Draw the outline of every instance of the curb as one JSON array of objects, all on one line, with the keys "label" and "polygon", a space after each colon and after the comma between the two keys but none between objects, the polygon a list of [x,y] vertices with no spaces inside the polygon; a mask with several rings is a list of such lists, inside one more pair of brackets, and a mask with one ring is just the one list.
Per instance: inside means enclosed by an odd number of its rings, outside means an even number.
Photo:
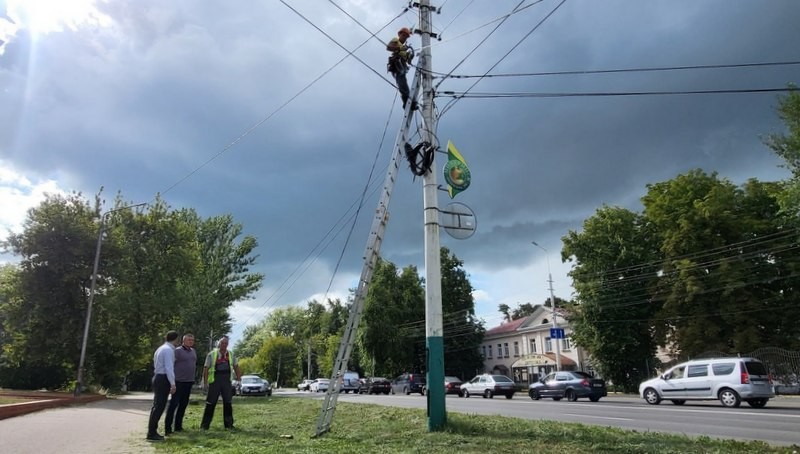
[{"label": "curb", "polygon": [[19,392],[7,393],[1,393],[1,395],[35,399],[40,399],[28,402],[0,405],[0,420],[30,413],[46,409],[87,403],[106,399],[106,395],[84,395],[77,397],[68,394],[52,393]]}]

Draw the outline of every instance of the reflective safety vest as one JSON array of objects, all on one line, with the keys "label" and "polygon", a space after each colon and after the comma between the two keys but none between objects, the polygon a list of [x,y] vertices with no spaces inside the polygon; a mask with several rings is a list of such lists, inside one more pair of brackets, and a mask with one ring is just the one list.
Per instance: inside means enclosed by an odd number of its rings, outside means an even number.
[{"label": "reflective safety vest", "polygon": [[[209,367],[207,384],[212,384],[215,379],[215,370],[216,364],[218,357],[219,352],[218,348],[211,351],[211,366]],[[233,377],[235,373],[234,364],[234,357],[229,349],[226,353],[230,369],[231,375]]]}]

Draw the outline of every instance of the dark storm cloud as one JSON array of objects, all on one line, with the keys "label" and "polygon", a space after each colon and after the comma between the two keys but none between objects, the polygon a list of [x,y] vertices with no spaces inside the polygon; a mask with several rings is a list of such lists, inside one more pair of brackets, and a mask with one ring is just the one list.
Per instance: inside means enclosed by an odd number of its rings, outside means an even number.
[{"label": "dark storm cloud", "polygon": [[[256,319],[272,308],[324,295],[341,254],[338,274],[330,291],[344,296],[359,274],[366,238],[400,119],[394,88],[386,81],[384,44],[400,26],[415,26],[415,12],[407,13],[374,38],[327,2],[287,1],[349,50],[369,41],[352,56],[331,69],[347,53],[279,2],[251,5],[120,1],[98,5],[113,19],[112,27],[80,30],[9,42],[0,62],[2,132],[0,157],[33,179],[57,176],[60,186],[91,194],[103,186],[108,196],[119,191],[134,202],[150,200],[160,191],[173,207],[192,207],[205,216],[230,213],[259,239],[259,270],[268,275],[263,292],[237,309],[237,322]],[[605,204],[637,209],[646,186],[698,167],[742,183],[746,178],[775,179],[784,175],[758,135],[782,131],[773,94],[666,95],[662,96],[462,99],[440,118],[437,137],[442,147],[452,139],[467,159],[473,175],[472,186],[456,198],[476,211],[479,229],[469,240],[457,241],[442,233],[442,243],[459,256],[476,283],[482,310],[496,311],[496,304],[543,300],[546,257],[551,261],[558,296],[569,297],[568,266],[559,263],[560,238]],[[443,40],[432,42],[434,72],[447,73],[464,58],[454,74],[483,74],[521,40],[519,45],[492,73],[510,73],[744,63],[798,60],[800,4],[795,1],[568,1],[527,38],[522,38],[559,3],[547,0],[511,17],[468,58],[468,54],[495,26],[476,28],[510,11],[517,2],[480,2],[468,3],[450,2],[432,19]],[[483,79],[472,91],[561,93],[776,88],[797,80],[798,66]],[[393,195],[383,256],[399,266],[416,265],[423,275],[421,183],[402,167]],[[338,3],[372,31],[388,24],[408,3],[351,1]],[[476,79],[445,79],[438,92],[467,90]],[[363,203],[352,234],[349,227],[359,203]],[[435,103],[441,112],[450,99],[438,96]],[[549,254],[532,247],[532,239],[544,246]],[[359,200],[372,171],[365,201]],[[442,192],[442,207],[451,200]]]}]

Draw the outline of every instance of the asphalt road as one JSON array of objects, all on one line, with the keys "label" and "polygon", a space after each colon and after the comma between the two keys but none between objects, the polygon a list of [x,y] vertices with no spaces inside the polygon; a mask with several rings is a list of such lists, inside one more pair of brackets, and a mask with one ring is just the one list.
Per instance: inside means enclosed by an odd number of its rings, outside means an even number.
[{"label": "asphalt road", "polygon": [[[640,431],[663,432],[728,439],[747,440],[761,440],[774,445],[800,445],[800,398],[781,396],[771,400],[764,409],[754,409],[744,404],[739,408],[725,408],[717,401],[689,402],[679,407],[665,401],[656,406],[646,404],[642,399],[627,396],[623,397],[611,396],[594,403],[582,399],[576,402],[545,400],[533,401],[525,394],[516,394],[512,400],[501,397],[486,399],[480,397],[460,398],[456,395],[447,395],[446,406],[448,412],[489,415],[499,415],[536,420],[542,419],[610,426]],[[364,402],[408,408],[426,408],[426,399],[418,394],[406,395],[364,395],[342,394],[339,398],[339,402]],[[322,394],[316,394],[292,391],[282,391],[286,394],[322,398]]]}]

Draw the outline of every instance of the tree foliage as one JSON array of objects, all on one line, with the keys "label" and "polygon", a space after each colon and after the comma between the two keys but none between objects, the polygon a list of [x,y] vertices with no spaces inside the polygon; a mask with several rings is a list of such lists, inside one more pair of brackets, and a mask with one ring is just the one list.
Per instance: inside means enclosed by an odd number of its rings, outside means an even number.
[{"label": "tree foliage", "polygon": [[[149,379],[153,348],[163,342],[163,333],[169,329],[191,330],[199,340],[213,331],[220,334],[229,328],[228,308],[236,301],[245,299],[257,290],[263,277],[248,270],[256,258],[251,255],[256,245],[255,238],[245,237],[238,242],[242,227],[226,216],[202,219],[191,210],[173,211],[160,199],[144,208],[129,208],[119,195],[112,208],[101,215],[102,202],[98,196],[92,204],[76,193],[67,196],[50,195],[37,207],[30,210],[21,233],[10,235],[3,247],[20,257],[19,267],[8,287],[14,293],[0,307],[3,332],[15,333],[13,337],[2,338],[3,345],[0,384],[29,388],[68,386],[77,370],[89,299],[95,256],[99,257],[85,365],[85,382],[118,388],[126,375],[139,373]],[[20,378],[13,372],[20,370],[27,372]]]}]

